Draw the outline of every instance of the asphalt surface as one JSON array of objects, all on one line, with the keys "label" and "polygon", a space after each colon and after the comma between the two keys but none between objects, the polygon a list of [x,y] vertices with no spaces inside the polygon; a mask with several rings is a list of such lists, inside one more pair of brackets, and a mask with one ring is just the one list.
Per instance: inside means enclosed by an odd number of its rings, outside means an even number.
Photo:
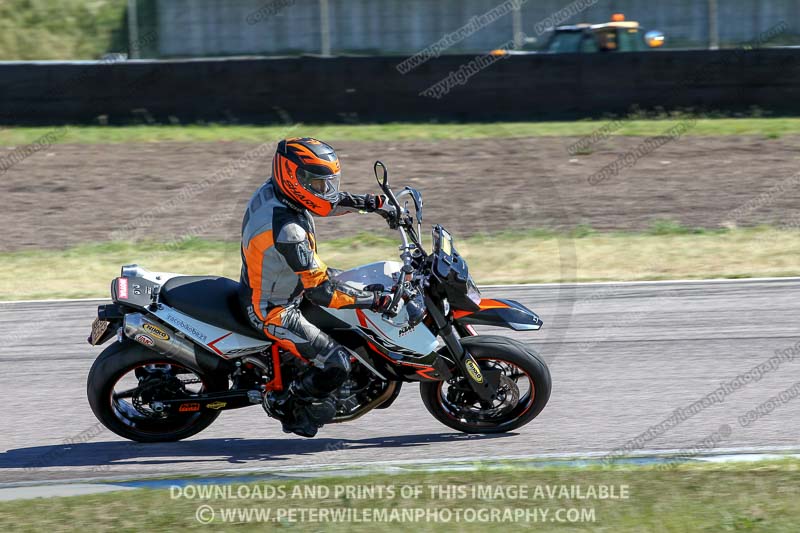
[{"label": "asphalt surface", "polygon": [[639,451],[688,449],[712,435],[726,434],[703,452],[732,448],[753,449],[800,447],[799,399],[775,403],[770,411],[745,428],[736,419],[800,380],[800,331],[798,327],[800,279],[726,282],[681,282],[608,285],[526,286],[486,289],[485,296],[514,298],[538,312],[546,323],[541,332],[509,333],[536,348],[550,365],[554,384],[549,405],[537,419],[514,433],[496,436],[459,435],[436,422],[424,409],[415,386],[406,386],[397,402],[389,410],[375,411],[352,423],[326,426],[314,440],[288,436],[258,406],[224,413],[209,429],[181,443],[144,445],[128,442],[99,426],[85,400],[86,374],[99,351],[84,342],[98,302],[0,303],[0,482],[190,473],[237,468],[261,468],[400,460],[424,460],[601,452],[613,450],[719,388],[783,350],[794,349],[794,354],[757,379],[728,390],[711,404],[673,427],[658,429],[633,448]]}]

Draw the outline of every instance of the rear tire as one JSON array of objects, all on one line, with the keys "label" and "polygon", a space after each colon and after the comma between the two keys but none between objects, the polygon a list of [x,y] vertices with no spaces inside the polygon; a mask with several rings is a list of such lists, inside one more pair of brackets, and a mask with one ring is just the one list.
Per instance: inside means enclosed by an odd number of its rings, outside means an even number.
[{"label": "rear tire", "polygon": [[[219,415],[220,411],[204,411],[177,414],[155,423],[144,420],[140,427],[136,427],[124,421],[115,406],[112,396],[115,386],[120,379],[133,370],[144,365],[168,364],[182,368],[182,366],[136,343],[126,341],[113,343],[99,355],[90,370],[87,381],[87,395],[92,411],[100,422],[111,431],[127,439],[140,442],[169,442],[184,439],[196,434],[208,427]],[[220,377],[207,375],[196,369],[187,369],[202,380],[204,392],[224,391],[228,389],[227,376]]]},{"label": "rear tire", "polygon": [[448,402],[443,391],[444,382],[425,382],[420,384],[420,394],[426,409],[439,421],[450,428],[467,433],[503,433],[519,428],[532,420],[543,410],[549,399],[551,391],[551,378],[548,367],[538,354],[520,342],[500,336],[488,335],[461,338],[461,342],[482,367],[489,361],[503,361],[521,369],[531,383],[530,398],[522,397],[517,407],[512,408],[510,419],[500,419],[495,423],[486,422],[479,424],[470,422],[456,416],[448,406]]}]

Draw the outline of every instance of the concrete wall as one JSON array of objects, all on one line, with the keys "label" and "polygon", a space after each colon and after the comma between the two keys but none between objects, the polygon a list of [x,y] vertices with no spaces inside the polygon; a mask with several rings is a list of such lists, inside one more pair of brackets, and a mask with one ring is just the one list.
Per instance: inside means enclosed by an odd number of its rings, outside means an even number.
[{"label": "concrete wall", "polygon": [[633,106],[648,108],[745,111],[754,106],[781,114],[800,114],[800,50],[778,49],[751,51],[673,51],[594,55],[532,55],[503,58],[434,98],[424,92],[456,71],[461,72],[475,56],[448,55],[432,60],[404,75],[395,68],[404,56],[314,58],[156,61],[108,63],[0,63],[0,120],[1,124],[79,122],[125,123],[134,121],[185,122],[203,121],[276,122],[488,121],[570,118],[629,112]]},{"label": "concrete wall", "polygon": [[[154,56],[173,57],[263,54],[270,55],[305,53],[320,53],[320,0],[140,0],[140,33],[156,29],[160,42],[153,52]],[[503,0],[328,0],[332,53],[408,54],[418,51],[467,23],[471,17],[480,15],[502,4]],[[708,15],[707,0],[577,0],[590,7],[563,22],[607,21],[612,13],[622,12],[631,20],[638,20],[648,29],[659,29],[666,32],[668,47],[706,48],[708,43]],[[800,0],[718,0],[720,42],[722,46],[732,46],[748,40],[782,21],[787,25],[786,32],[774,41],[781,44],[800,44]],[[447,53],[476,53],[494,48],[512,38],[512,16],[505,15],[450,48]],[[572,3],[566,0],[528,0],[521,9],[523,31],[544,41],[548,34],[537,34],[535,25]]]}]

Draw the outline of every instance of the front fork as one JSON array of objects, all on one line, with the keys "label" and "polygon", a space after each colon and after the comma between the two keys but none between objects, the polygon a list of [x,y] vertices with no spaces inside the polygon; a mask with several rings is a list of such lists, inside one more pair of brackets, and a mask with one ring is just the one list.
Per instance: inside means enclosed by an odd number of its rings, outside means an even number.
[{"label": "front fork", "polygon": [[447,319],[438,306],[430,297],[425,295],[425,304],[439,331],[439,335],[453,358],[462,376],[466,377],[471,388],[482,402],[491,402],[495,399],[499,383],[499,376],[495,373],[489,374],[482,372],[477,362],[469,352],[464,348],[451,320]]}]

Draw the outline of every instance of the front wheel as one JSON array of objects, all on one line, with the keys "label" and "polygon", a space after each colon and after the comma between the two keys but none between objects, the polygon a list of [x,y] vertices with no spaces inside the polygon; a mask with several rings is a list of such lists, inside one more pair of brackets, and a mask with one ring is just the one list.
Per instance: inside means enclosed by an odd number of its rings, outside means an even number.
[{"label": "front wheel", "polygon": [[444,382],[426,382],[420,384],[420,393],[426,409],[438,420],[453,429],[467,433],[498,433],[507,432],[525,425],[537,416],[547,404],[551,390],[551,377],[545,362],[533,351],[521,343],[501,336],[488,335],[462,338],[462,344],[477,361],[482,371],[500,371],[500,381],[496,398],[491,404],[481,402],[464,377],[457,377]]},{"label": "front wheel", "polygon": [[228,389],[227,377],[210,376],[197,370],[185,367],[137,344],[129,342],[116,342],[104,350],[95,361],[89,373],[87,384],[87,395],[92,410],[97,418],[106,428],[125,438],[140,442],[164,442],[180,440],[196,434],[210,425],[219,416],[219,411],[171,412],[162,400],[189,399],[203,393],[223,391]]}]

